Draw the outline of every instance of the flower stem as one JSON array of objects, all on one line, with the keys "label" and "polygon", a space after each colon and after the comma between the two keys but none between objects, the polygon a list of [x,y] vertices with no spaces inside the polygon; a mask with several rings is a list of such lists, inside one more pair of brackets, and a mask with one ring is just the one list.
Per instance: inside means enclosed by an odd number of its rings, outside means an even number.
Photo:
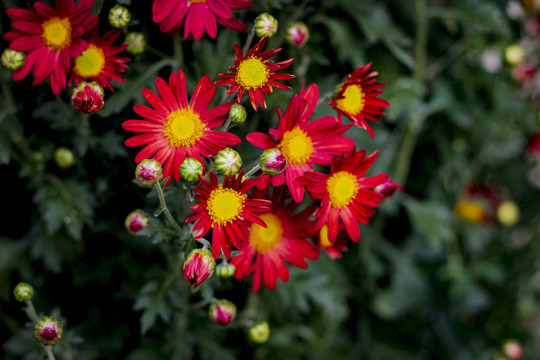
[{"label": "flower stem", "polygon": [[260,164],[258,163],[249,170],[249,171],[244,175],[248,178],[258,171],[259,169],[260,171]]},{"label": "flower stem", "polygon": [[249,29],[248,37],[244,46],[242,49],[242,52],[244,56],[247,52],[252,42],[255,35],[255,31],[254,27],[251,27],[250,31]]},{"label": "flower stem", "polygon": [[164,194],[160,184],[161,183],[157,182],[154,185],[155,188],[159,198],[161,207],[171,225],[180,235],[180,236],[184,236],[185,235],[183,230],[175,220],[168,209],[164,198]]},{"label": "flower stem", "polygon": [[[26,312],[29,318],[35,323],[39,322],[40,320],[31,300],[28,300],[24,303],[26,303]],[[42,344],[45,352],[47,356],[48,360],[55,360],[55,357],[50,346],[44,345]]]},{"label": "flower stem", "polygon": [[226,132],[228,129],[232,121],[232,120],[229,116],[223,125],[221,131]]}]

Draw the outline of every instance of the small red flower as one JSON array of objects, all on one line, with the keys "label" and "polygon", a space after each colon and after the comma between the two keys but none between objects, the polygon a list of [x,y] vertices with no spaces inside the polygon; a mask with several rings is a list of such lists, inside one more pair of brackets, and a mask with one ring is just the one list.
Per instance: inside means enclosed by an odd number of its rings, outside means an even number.
[{"label": "small red flower", "polygon": [[275,80],[289,80],[296,77],[290,74],[279,74],[274,72],[285,68],[293,62],[293,58],[277,63],[268,60],[279,53],[282,49],[274,49],[265,51],[261,53],[267,37],[263,37],[257,44],[244,55],[242,51],[238,45],[234,44],[235,53],[237,57],[234,61],[234,66],[229,67],[229,72],[217,75],[222,79],[215,82],[216,85],[221,86],[233,85],[227,91],[227,95],[237,91],[237,100],[239,104],[244,93],[249,93],[250,100],[253,107],[256,111],[259,103],[266,109],[266,103],[264,97],[264,93],[271,94],[273,90],[272,86],[283,89],[290,90],[291,86],[283,85]]},{"label": "small red flower", "polygon": [[339,122],[343,114],[359,127],[365,129],[374,139],[374,132],[365,120],[369,120],[378,123],[377,115],[384,115],[383,109],[389,106],[389,103],[385,100],[376,97],[384,92],[378,89],[386,85],[383,83],[377,83],[375,77],[379,73],[375,72],[369,72],[372,66],[372,63],[358,67],[353,73],[349,74],[346,81],[340,87],[334,99],[329,102],[329,105],[336,108]]},{"label": "small red flower", "polygon": [[101,86],[94,82],[89,83],[85,82],[81,82],[73,91],[72,96],[72,103],[75,108],[82,113],[89,114],[94,113],[98,111],[103,107],[104,103],[104,92]]},{"label": "small red flower", "polygon": [[326,252],[326,253],[332,260],[341,258],[344,252],[348,250],[347,244],[349,243],[349,239],[343,224],[340,223],[336,239],[332,243],[328,238],[328,227],[326,224],[321,227],[318,234],[318,246]]}]

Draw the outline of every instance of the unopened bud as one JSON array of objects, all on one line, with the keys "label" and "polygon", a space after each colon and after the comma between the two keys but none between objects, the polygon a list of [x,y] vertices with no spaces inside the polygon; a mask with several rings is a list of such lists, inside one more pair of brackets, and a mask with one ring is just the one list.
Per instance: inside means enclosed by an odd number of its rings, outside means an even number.
[{"label": "unopened bud", "polygon": [[241,123],[245,121],[247,117],[247,114],[246,109],[243,105],[236,103],[238,104],[233,104],[230,109],[228,116],[233,122],[237,123]]},{"label": "unopened bud", "polygon": [[260,158],[260,162],[259,164],[261,169],[265,174],[274,176],[282,173],[286,169],[287,165],[287,160],[280,150],[276,148],[264,150]]},{"label": "unopened bud", "polygon": [[221,326],[224,326],[230,323],[234,318],[236,314],[236,308],[235,304],[225,299],[220,299],[222,300],[217,300],[212,303],[209,308],[209,318],[217,324]]},{"label": "unopened bud", "polygon": [[183,162],[180,167],[180,173],[183,179],[187,181],[194,181],[198,179],[198,174],[202,175],[204,170],[203,165],[198,160],[191,158],[186,158]]},{"label": "unopened bud", "polygon": [[62,338],[63,332],[63,328],[60,322],[56,318],[52,317],[45,316],[35,324],[34,335],[37,340],[45,345],[55,345]]},{"label": "unopened bud", "polygon": [[525,51],[522,46],[515,44],[507,47],[504,54],[506,62],[510,65],[514,66],[522,63],[525,59]]},{"label": "unopened bud", "polygon": [[104,91],[102,87],[95,82],[82,82],[73,90],[72,99],[72,103],[75,108],[82,113],[90,114],[99,111],[103,107],[104,103]]},{"label": "unopened bud", "polygon": [[55,150],[54,155],[54,159],[57,165],[61,168],[65,169],[69,168],[74,164],[75,160],[75,156],[74,152],[70,149],[65,147],[60,147]]},{"label": "unopened bud", "polygon": [[504,226],[510,227],[514,225],[518,222],[520,215],[520,211],[518,206],[512,201],[506,200],[501,202],[497,209],[497,218],[500,224]]},{"label": "unopened bud", "polygon": [[34,291],[33,287],[26,283],[22,282],[18,284],[17,284],[15,288],[14,289],[14,295],[17,301],[22,302],[28,301],[29,300],[33,297]]},{"label": "unopened bud", "polygon": [[220,151],[219,151],[215,158],[215,164],[217,169],[221,174],[226,175],[233,175],[237,173],[241,169],[242,163],[242,159],[238,152],[230,148],[226,148]]},{"label": "unopened bud", "polygon": [[130,234],[135,235],[140,231],[145,228],[149,225],[149,221],[148,216],[144,211],[138,209],[131,212],[127,217],[125,221],[125,226]]},{"label": "unopened bud", "polygon": [[1,61],[3,65],[7,68],[11,70],[17,70],[23,66],[24,64],[25,58],[25,54],[22,52],[16,51],[8,48],[4,50],[1,56]]},{"label": "unopened bud", "polygon": [[201,249],[195,249],[190,253],[186,259],[183,264],[183,275],[190,283],[196,289],[206,280],[213,274],[215,266],[215,261],[210,251]]},{"label": "unopened bud", "polygon": [[258,15],[254,22],[254,27],[256,35],[261,38],[266,36],[268,38],[272,37],[276,33],[278,26],[278,21],[274,17],[267,13],[263,13]]},{"label": "unopened bud", "polygon": [[227,278],[232,276],[235,274],[236,268],[233,264],[227,263],[221,263],[216,266],[215,272],[218,277]]},{"label": "unopened bud", "polygon": [[294,22],[296,23],[289,24],[286,30],[285,38],[288,43],[296,48],[300,48],[304,46],[307,42],[309,40],[310,34],[308,27],[304,23],[300,22]]},{"label": "unopened bud", "polygon": [[112,8],[110,10],[108,16],[109,21],[110,25],[116,28],[121,28],[127,26],[130,21],[131,17],[129,10],[125,7],[121,6],[117,4]]},{"label": "unopened bud", "polygon": [[160,163],[153,159],[144,159],[137,165],[135,173],[135,177],[140,183],[144,185],[149,186],[161,181],[163,177],[162,167]]},{"label": "unopened bud", "polygon": [[260,322],[250,327],[248,333],[250,340],[256,343],[263,343],[267,341],[270,335],[270,330],[269,326],[267,322]]},{"label": "unopened bud", "polygon": [[509,358],[507,359],[514,360],[521,359],[523,355],[523,351],[522,347],[518,341],[514,340],[509,340],[504,343],[503,348],[503,352],[505,356]]},{"label": "unopened bud", "polygon": [[387,179],[385,182],[379,185],[374,188],[374,191],[382,195],[384,199],[386,199],[390,197],[394,194],[396,190],[403,190],[403,188],[390,179]]},{"label": "unopened bud", "polygon": [[126,43],[128,43],[128,48],[127,46],[126,51],[134,55],[144,52],[146,45],[146,40],[143,34],[138,32],[132,32],[128,34],[127,33],[125,40]]}]

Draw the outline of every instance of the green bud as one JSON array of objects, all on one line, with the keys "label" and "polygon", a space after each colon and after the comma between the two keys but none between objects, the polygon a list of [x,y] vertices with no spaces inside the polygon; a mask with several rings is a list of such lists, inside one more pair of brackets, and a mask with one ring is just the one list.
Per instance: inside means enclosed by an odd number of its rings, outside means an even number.
[{"label": "green bud", "polygon": [[247,117],[247,115],[246,108],[242,105],[237,103],[232,105],[230,110],[228,116],[233,122],[237,123],[241,123],[245,121]]},{"label": "green bud", "polygon": [[216,167],[221,174],[226,175],[233,175],[237,173],[241,169],[242,163],[242,159],[237,151],[230,148],[227,148],[220,151],[215,158]]},{"label": "green bud", "polygon": [[128,48],[127,46],[126,51],[130,53],[135,55],[144,52],[146,45],[146,40],[143,34],[138,32],[132,32],[128,34],[127,33],[125,40],[126,43],[128,43]]},{"label": "green bud", "polygon": [[191,158],[186,158],[180,167],[180,173],[183,179],[187,181],[194,181],[198,179],[198,174],[202,175],[204,170],[203,166],[198,160]]},{"label": "green bud", "polygon": [[250,340],[256,343],[263,343],[267,341],[270,335],[270,330],[269,326],[267,322],[260,322],[250,327],[248,334]]},{"label": "green bud", "polygon": [[268,38],[272,37],[276,33],[278,26],[278,21],[274,17],[267,13],[263,13],[258,15],[254,22],[254,27],[256,35],[261,38],[266,36]]},{"label": "green bud", "polygon": [[227,263],[221,263],[216,266],[215,271],[215,272],[218,277],[227,278],[233,276],[235,273],[236,268],[233,264]]},{"label": "green bud", "polygon": [[131,17],[129,10],[125,7],[121,6],[117,4],[112,8],[110,10],[108,16],[109,21],[110,25],[116,28],[121,28],[127,26],[130,21]]},{"label": "green bud", "polygon": [[525,56],[525,51],[522,46],[516,44],[508,46],[505,50],[505,59],[508,64],[514,66],[522,63],[525,59],[526,55]]},{"label": "green bud", "polygon": [[55,318],[46,316],[41,319],[35,324],[34,335],[37,340],[45,345],[54,345],[59,342],[62,337],[63,333],[63,328],[60,322]]},{"label": "green bud", "polygon": [[17,284],[15,288],[14,289],[14,295],[17,301],[22,302],[28,301],[29,300],[33,297],[34,291],[33,287],[26,283],[22,282],[18,284]]},{"label": "green bud", "polygon": [[57,165],[61,168],[65,169],[69,168],[74,164],[75,160],[75,156],[74,152],[70,149],[65,147],[60,147],[55,150],[54,155],[54,159]]},{"label": "green bud", "polygon": [[8,48],[4,50],[1,56],[1,61],[4,66],[9,69],[13,70],[17,70],[21,68],[24,64],[25,58],[25,54]]},{"label": "green bud", "polygon": [[137,165],[135,173],[135,178],[142,184],[146,186],[150,186],[155,184],[156,182],[160,182],[163,178],[162,167],[160,163],[153,159],[144,159]]}]

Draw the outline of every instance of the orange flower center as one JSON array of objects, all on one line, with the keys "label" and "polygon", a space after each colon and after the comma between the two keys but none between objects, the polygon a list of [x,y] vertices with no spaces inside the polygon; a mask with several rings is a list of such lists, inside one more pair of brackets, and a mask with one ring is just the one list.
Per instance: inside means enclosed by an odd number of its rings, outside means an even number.
[{"label": "orange flower center", "polygon": [[207,210],[213,222],[224,225],[233,221],[238,218],[243,208],[244,208],[245,196],[241,193],[235,190],[227,188],[222,188],[221,185],[212,191],[207,201]]},{"label": "orange flower center", "polygon": [[454,209],[455,214],[460,218],[468,221],[474,223],[479,223],[483,222],[486,217],[486,213],[484,209],[480,203],[474,201],[464,200],[460,200],[456,205]]},{"label": "orange flower center", "polygon": [[235,77],[235,81],[238,86],[247,90],[255,90],[263,87],[267,83],[269,76],[269,70],[262,60],[256,57],[250,57],[241,61],[237,68]]},{"label": "orange flower center", "polygon": [[346,87],[343,93],[343,98],[337,99],[336,104],[338,109],[344,112],[352,115],[356,115],[360,113],[363,109],[365,104],[365,94],[362,89],[361,85],[354,84]]},{"label": "orange flower center", "polygon": [[71,41],[71,35],[72,29],[71,24],[69,18],[53,17],[43,22],[42,27],[42,32],[41,37],[44,44],[50,48],[59,51],[63,49],[69,45]]},{"label": "orange flower center", "polygon": [[103,70],[105,66],[106,60],[103,50],[93,44],[90,44],[87,50],[86,50],[79,56],[74,60],[74,70],[79,76],[87,78],[92,77],[99,76]]},{"label": "orange flower center", "polygon": [[184,147],[193,145],[201,138],[205,129],[205,125],[202,123],[198,114],[193,112],[189,107],[183,109],[172,111],[167,117],[167,122],[164,128],[163,134],[169,141],[171,147]]},{"label": "orange flower center", "polygon": [[281,221],[278,217],[271,213],[265,213],[259,216],[266,223],[267,227],[265,228],[257,224],[253,224],[249,239],[250,243],[254,246],[258,253],[263,253],[272,249],[281,241],[284,232]]},{"label": "orange flower center", "polygon": [[356,195],[358,191],[358,182],[356,176],[346,171],[339,171],[331,176],[327,181],[327,186],[326,186],[329,196],[331,206],[336,207],[344,207],[348,205],[353,200]]},{"label": "orange flower center", "polygon": [[291,130],[284,133],[283,138],[280,144],[280,149],[289,163],[294,165],[305,164],[310,158],[314,151],[311,138],[301,129],[296,127]]}]

